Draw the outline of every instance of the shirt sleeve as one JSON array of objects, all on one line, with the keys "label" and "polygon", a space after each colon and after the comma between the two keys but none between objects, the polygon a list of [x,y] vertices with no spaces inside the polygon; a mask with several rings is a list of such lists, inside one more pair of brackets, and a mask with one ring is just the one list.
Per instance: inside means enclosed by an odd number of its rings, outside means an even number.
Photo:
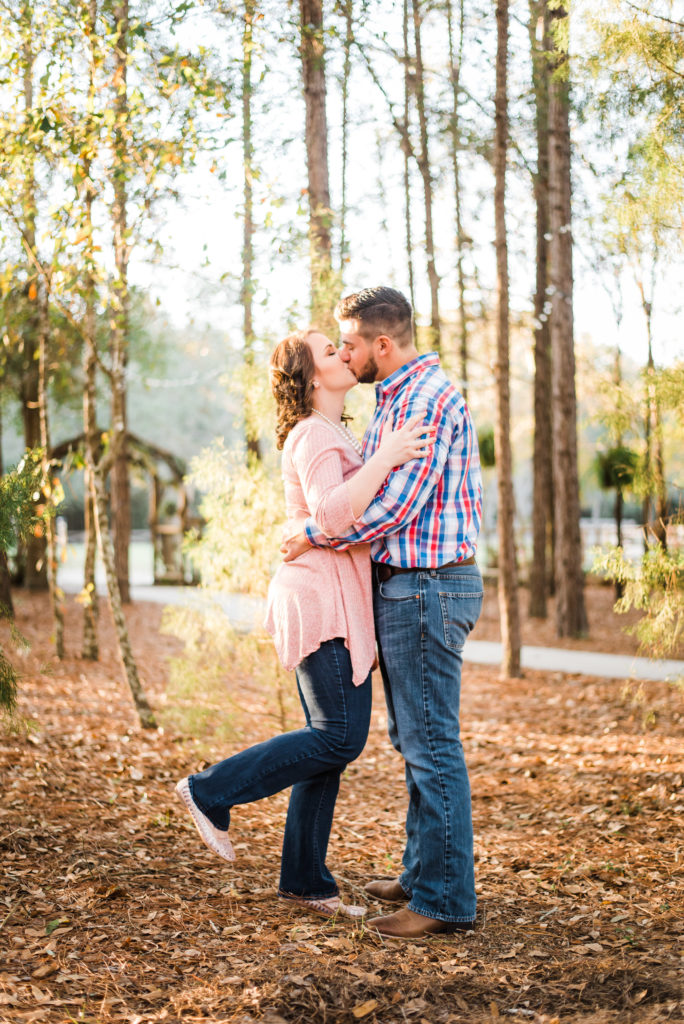
[{"label": "shirt sleeve", "polygon": [[443,409],[419,394],[396,410],[392,430],[401,426],[409,418],[422,412],[426,426],[436,427],[435,442],[430,456],[408,462],[392,471],[379,492],[356,522],[355,526],[333,536],[320,529],[321,525],[314,515],[305,522],[305,533],[312,546],[332,546],[340,550],[352,544],[367,543],[379,537],[391,534],[404,527],[416,517],[430,498],[443,473],[452,445],[452,440],[464,426],[463,416],[458,423],[450,416],[445,420]]},{"label": "shirt sleeve", "polygon": [[293,441],[291,452],[292,463],[299,477],[307,505],[314,520],[318,523],[323,539],[343,533],[356,522],[352,508],[348,489],[344,481],[340,448],[332,441],[328,444],[328,431],[306,429]]}]

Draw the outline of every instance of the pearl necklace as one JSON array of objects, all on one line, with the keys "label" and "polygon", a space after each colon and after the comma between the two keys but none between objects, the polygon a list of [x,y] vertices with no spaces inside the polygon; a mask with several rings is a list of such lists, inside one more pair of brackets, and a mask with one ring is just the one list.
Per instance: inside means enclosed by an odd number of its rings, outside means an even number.
[{"label": "pearl necklace", "polygon": [[313,409],[313,411],[323,419],[337,431],[355,450],[360,455],[362,455],[362,445],[346,426],[335,423],[324,414],[317,409]]}]

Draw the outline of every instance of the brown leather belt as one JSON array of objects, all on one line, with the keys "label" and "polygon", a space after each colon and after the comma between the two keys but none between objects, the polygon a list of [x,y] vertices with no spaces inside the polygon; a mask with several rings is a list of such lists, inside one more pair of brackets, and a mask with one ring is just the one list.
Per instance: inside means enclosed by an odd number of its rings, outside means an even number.
[{"label": "brown leather belt", "polygon": [[374,567],[375,577],[378,582],[385,582],[390,579],[393,575],[412,572],[428,572],[433,570],[438,570],[475,564],[476,560],[474,556],[468,558],[460,561],[453,561],[437,567],[401,567],[395,566],[385,563],[374,563]]}]

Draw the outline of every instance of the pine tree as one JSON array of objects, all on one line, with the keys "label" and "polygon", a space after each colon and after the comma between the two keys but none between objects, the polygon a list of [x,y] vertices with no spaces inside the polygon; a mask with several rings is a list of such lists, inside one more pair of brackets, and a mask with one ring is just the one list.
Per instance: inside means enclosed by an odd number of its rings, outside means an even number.
[{"label": "pine tree", "polygon": [[553,7],[554,64],[549,93],[549,113],[550,279],[551,283],[552,443],[555,537],[556,625],[558,636],[579,636],[587,632],[588,626],[584,597],[577,447],[577,415],[573,318],[573,290],[569,108],[570,104],[568,73],[568,9],[561,4]]},{"label": "pine tree", "polygon": [[518,598],[518,583],[514,528],[515,508],[513,486],[510,432],[509,305],[508,251],[505,213],[506,167],[508,140],[508,48],[509,16],[508,0],[498,0],[496,9],[497,37],[494,162],[495,172],[495,212],[498,295],[496,389],[497,417],[495,435],[495,457],[497,465],[499,566],[498,589],[503,652],[502,673],[509,677],[520,677],[520,632]]}]

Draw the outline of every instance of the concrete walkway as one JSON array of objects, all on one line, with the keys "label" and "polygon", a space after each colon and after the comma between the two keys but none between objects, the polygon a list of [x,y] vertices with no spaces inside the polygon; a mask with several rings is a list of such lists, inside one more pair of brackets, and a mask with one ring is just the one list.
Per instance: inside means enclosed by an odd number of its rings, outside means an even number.
[{"label": "concrete walkway", "polygon": [[[684,677],[684,661],[666,660],[652,660],[644,657],[628,656],[597,652],[541,647],[521,646],[521,664],[523,668],[537,669],[568,674],[578,674],[618,679],[651,680],[663,680]],[[501,663],[502,647],[500,643],[470,640],[465,644],[464,660],[479,664],[493,665]]]},{"label": "concrete walkway", "polygon": [[[523,646],[521,650],[522,667],[566,674],[577,674],[627,680],[664,680],[684,677],[684,661],[652,660],[648,658],[555,648]],[[133,601],[206,607],[218,604],[238,630],[248,630],[261,624],[264,612],[264,602],[260,599],[238,594],[214,594],[192,587],[133,584],[130,591]],[[502,661],[501,643],[469,640],[464,649],[464,660],[473,664],[498,665]],[[68,575],[63,578],[60,573],[60,584],[66,592],[77,593],[80,587],[75,576]],[[98,579],[97,592],[105,594],[104,580]]]}]

